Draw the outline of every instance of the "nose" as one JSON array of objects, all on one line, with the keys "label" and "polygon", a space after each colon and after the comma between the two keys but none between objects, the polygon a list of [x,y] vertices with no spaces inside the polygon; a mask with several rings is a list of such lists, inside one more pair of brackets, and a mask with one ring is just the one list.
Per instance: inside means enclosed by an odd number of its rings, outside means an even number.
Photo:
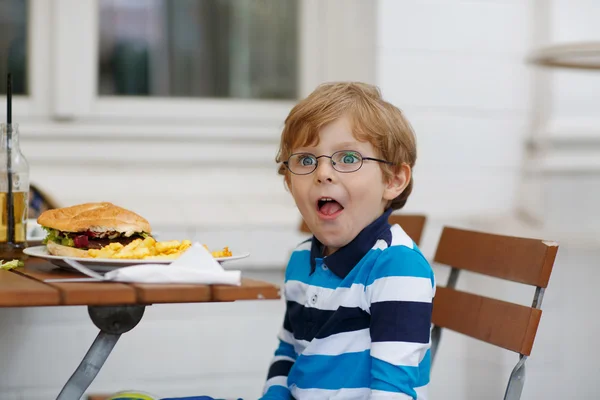
[{"label": "nose", "polygon": [[331,160],[327,159],[320,159],[316,169],[314,173],[315,179],[317,183],[331,183],[334,181],[335,171],[331,163]]}]

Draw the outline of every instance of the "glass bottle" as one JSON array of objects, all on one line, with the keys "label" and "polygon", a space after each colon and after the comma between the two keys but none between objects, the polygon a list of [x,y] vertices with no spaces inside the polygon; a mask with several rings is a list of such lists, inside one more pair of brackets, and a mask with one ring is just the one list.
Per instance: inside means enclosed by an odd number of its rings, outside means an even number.
[{"label": "glass bottle", "polygon": [[[15,259],[25,259],[22,250],[28,246],[26,238],[29,198],[29,165],[20,149],[18,124],[1,124],[0,149],[0,258],[6,262]],[[8,190],[12,185],[12,191]]]}]

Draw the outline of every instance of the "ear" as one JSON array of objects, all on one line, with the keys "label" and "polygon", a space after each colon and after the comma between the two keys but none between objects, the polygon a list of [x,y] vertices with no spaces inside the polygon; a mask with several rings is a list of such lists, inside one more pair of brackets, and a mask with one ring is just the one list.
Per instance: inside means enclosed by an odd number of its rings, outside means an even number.
[{"label": "ear", "polygon": [[383,195],[383,199],[390,201],[394,199],[400,195],[408,185],[410,181],[412,172],[411,168],[408,164],[404,163],[396,170],[394,175],[389,179]]}]

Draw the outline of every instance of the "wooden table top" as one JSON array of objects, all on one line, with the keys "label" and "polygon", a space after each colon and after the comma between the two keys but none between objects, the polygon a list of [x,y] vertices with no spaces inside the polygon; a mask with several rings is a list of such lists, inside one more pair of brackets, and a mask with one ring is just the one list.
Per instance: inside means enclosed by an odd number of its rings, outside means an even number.
[{"label": "wooden table top", "polygon": [[101,282],[62,282],[46,283],[42,280],[53,278],[66,278],[83,277],[75,272],[64,271],[45,260],[30,257],[25,263],[25,267],[9,271],[0,270],[0,307],[47,306],[76,305],[117,305],[138,304],[142,305],[166,303],[215,302],[264,299],[280,299],[279,287],[271,283],[242,278],[242,286],[186,284],[144,284]]}]

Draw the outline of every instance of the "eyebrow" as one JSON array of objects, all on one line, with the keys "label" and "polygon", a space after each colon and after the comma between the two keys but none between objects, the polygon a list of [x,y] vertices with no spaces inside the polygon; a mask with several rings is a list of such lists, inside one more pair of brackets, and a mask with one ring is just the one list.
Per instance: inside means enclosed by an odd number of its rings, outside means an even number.
[{"label": "eyebrow", "polygon": [[[355,148],[358,147],[359,142],[355,141],[350,142],[349,140],[349,142],[345,142],[338,144],[334,146],[335,151],[344,150],[348,150],[359,151]],[[306,153],[304,152],[309,153],[310,151],[309,149],[313,150],[315,146],[304,146],[299,148],[302,149],[298,152]]]},{"label": "eyebrow", "polygon": [[356,141],[352,141],[354,142],[344,142],[334,147],[340,150],[354,150],[354,147],[358,147],[356,146],[360,143]]}]

